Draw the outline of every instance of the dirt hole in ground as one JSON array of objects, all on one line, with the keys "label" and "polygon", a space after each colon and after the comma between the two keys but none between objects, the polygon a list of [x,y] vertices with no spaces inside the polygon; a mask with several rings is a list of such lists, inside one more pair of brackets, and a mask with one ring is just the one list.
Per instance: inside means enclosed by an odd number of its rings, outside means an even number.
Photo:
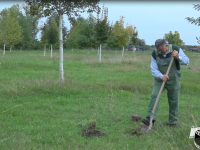
[{"label": "dirt hole in ground", "polygon": [[86,129],[84,130],[83,131],[83,136],[88,136],[86,137],[95,136],[99,136],[97,137],[103,136],[106,134],[98,130],[93,129],[93,130]]},{"label": "dirt hole in ground", "polygon": [[132,129],[130,133],[126,133],[130,136],[138,136],[138,137],[142,135],[142,131],[141,133],[140,129]]},{"label": "dirt hole in ground", "polygon": [[88,128],[87,128],[82,131],[82,135],[87,137],[96,136],[101,137],[99,136],[104,136],[105,134],[105,133],[95,129],[96,127],[96,121],[92,121],[94,122],[90,122],[88,126]]}]

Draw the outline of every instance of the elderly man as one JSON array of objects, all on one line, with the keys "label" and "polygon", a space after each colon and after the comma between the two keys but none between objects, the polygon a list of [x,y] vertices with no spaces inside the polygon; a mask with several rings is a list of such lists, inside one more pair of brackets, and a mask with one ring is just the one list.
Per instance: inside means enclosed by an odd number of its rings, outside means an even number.
[{"label": "elderly man", "polygon": [[[163,39],[159,39],[155,41],[155,46],[157,50],[152,51],[151,64],[151,70],[152,74],[155,78],[152,93],[149,104],[146,116],[146,119],[141,120],[145,125],[149,126],[150,120],[150,116],[152,112],[158,93],[164,80],[165,84],[164,89],[167,89],[167,93],[169,106],[169,121],[167,125],[169,125],[173,127],[176,126],[177,122],[178,112],[178,105],[180,90],[180,74],[181,76],[180,69],[180,65],[188,65],[189,63],[189,58],[186,56],[181,48],[175,45],[167,44],[166,43]],[[174,57],[174,61],[173,62],[170,70],[168,76],[166,75],[165,74],[169,65],[170,61],[172,57]],[[153,125],[157,118],[158,109],[157,105],[152,124],[153,122]]]}]

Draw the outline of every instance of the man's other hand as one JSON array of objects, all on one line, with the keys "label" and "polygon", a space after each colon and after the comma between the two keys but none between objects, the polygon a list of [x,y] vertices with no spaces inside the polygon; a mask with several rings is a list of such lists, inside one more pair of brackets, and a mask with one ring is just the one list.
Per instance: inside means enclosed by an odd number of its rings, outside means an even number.
[{"label": "man's other hand", "polygon": [[165,83],[167,81],[169,77],[168,76],[164,74],[162,78],[162,79]]}]

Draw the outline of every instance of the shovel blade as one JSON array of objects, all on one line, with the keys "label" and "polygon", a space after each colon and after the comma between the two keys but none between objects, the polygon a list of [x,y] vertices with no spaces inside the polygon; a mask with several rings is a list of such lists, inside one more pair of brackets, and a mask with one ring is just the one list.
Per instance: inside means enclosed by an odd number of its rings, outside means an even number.
[{"label": "shovel blade", "polygon": [[145,132],[146,133],[151,132],[155,129],[152,127],[147,126],[144,124],[143,123],[140,129],[140,132]]}]

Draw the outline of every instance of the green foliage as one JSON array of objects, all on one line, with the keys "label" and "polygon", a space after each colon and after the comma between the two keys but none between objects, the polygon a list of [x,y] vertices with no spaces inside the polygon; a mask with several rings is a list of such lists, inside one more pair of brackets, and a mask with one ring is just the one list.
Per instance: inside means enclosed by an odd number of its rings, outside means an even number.
[{"label": "green foliage", "polygon": [[[46,25],[49,26],[50,26],[51,20],[54,18],[58,28],[59,28],[59,15],[55,12],[53,12],[48,18],[46,22]],[[62,21],[62,31],[64,44],[66,42],[67,38],[68,34],[67,36],[68,32],[67,34],[68,31],[66,26],[65,25],[64,18]]]},{"label": "green foliage", "polygon": [[[28,3],[28,5],[40,8],[43,10],[44,17],[49,16],[54,12],[58,12],[57,13],[60,19],[65,13],[68,17],[68,18],[72,25],[74,24],[75,18],[77,16],[79,16],[79,14],[86,11],[89,13],[95,12],[96,10],[99,14],[100,9],[98,5],[98,4],[100,0],[83,0],[85,1],[80,0],[74,1],[64,0],[60,1],[50,0],[33,0],[35,1],[29,0],[25,0],[26,3]],[[63,48],[63,38],[59,40],[59,48],[62,54],[62,52]],[[67,36],[66,32],[63,32],[65,38],[64,41],[65,42],[67,38]],[[62,26],[63,25],[59,25],[60,28],[64,29]],[[59,32],[63,31],[60,29]],[[34,9],[38,10],[35,8],[34,8]],[[61,34],[60,32],[59,34]],[[61,57],[62,55],[61,53]]]},{"label": "green foliage", "polygon": [[34,16],[30,14],[31,9],[28,5],[24,5],[20,6],[17,4],[18,5],[13,5],[9,10],[11,11],[13,16],[16,17],[22,29],[22,41],[15,47],[19,47],[23,46],[26,48],[24,49],[33,48],[35,47],[37,42],[36,43],[37,36],[36,38],[38,31],[39,33],[38,24],[39,20],[42,16],[41,8],[40,11],[39,10],[38,15],[34,15]]},{"label": "green foliage", "polygon": [[7,25],[7,45],[13,46],[19,43],[20,41],[21,43],[22,37],[22,29],[18,22],[18,21],[13,15],[12,17],[12,13],[11,11],[7,17],[6,21]]},{"label": "green foliage", "polygon": [[106,43],[108,38],[110,35],[111,31],[111,27],[108,21],[107,15],[106,17],[105,15],[104,19],[97,19],[96,28],[95,26],[96,35],[95,33],[97,45],[101,44],[105,44]]},{"label": "green foliage", "polygon": [[[195,19],[194,17],[186,17],[185,19],[192,24],[194,24],[200,26],[200,17],[199,17]],[[193,4],[194,7],[193,8],[198,11],[200,10],[200,4]],[[199,43],[200,45],[200,38],[196,37],[198,45]]]},{"label": "green foliage", "polygon": [[98,5],[98,4],[100,0],[83,0],[85,1],[80,0],[74,1],[64,0],[60,1],[50,0],[33,0],[35,1],[29,0],[24,0],[31,6],[38,7],[43,9],[44,16],[49,16],[54,12],[55,12],[56,10],[57,14],[61,14],[61,15],[65,14],[69,17],[68,18],[72,25],[73,24],[75,16],[78,16],[80,12],[81,13],[86,11],[89,13],[96,11],[99,13],[100,9]]},{"label": "green foliage", "polygon": [[49,28],[45,23],[44,25],[41,29],[41,41],[43,44],[47,44],[48,42],[48,28]]},{"label": "green foliage", "polygon": [[17,19],[15,14],[13,10],[11,9],[4,9],[0,14],[0,43],[2,44],[6,43],[5,44],[9,46],[13,46],[18,43],[21,42],[22,38],[22,30]]},{"label": "green foliage", "polygon": [[119,48],[120,46],[115,38],[115,36],[111,33],[109,37],[108,38],[107,43],[110,48]]},{"label": "green foliage", "polygon": [[9,11],[7,9],[3,9],[0,13],[0,44],[6,44],[8,36],[7,33],[7,28],[8,26],[6,22],[7,18],[8,14],[9,16]]},{"label": "green foliage", "polygon": [[77,20],[72,29],[70,33],[69,37],[67,41],[67,45],[72,48],[79,48],[81,49],[95,47],[96,43],[95,34],[95,30],[96,20],[92,14],[91,13],[87,19],[85,19],[81,17],[77,18]]},{"label": "green foliage", "polygon": [[54,17],[51,21],[50,26],[48,30],[47,38],[49,43],[49,44],[53,44],[53,45],[57,43],[58,45],[59,39],[59,30],[56,23]]},{"label": "green foliage", "polygon": [[129,39],[129,42],[133,36],[133,35],[135,32],[135,28],[132,27],[134,26],[127,24],[125,29]]},{"label": "green foliage", "polygon": [[170,32],[165,34],[164,38],[169,44],[173,44],[181,46],[185,44],[182,40],[181,41],[180,35],[178,31],[175,31],[173,35],[172,31],[170,31]]},{"label": "green foliage", "polygon": [[[199,17],[196,19],[193,18],[195,17],[186,17],[185,19],[192,24],[194,24],[200,26],[200,17]],[[198,11],[200,10],[200,4],[193,4],[194,7],[193,8]]]},{"label": "green foliage", "polygon": [[96,19],[91,13],[88,18],[86,20],[84,19],[81,20],[80,25],[79,31],[76,38],[76,42],[78,46],[77,48],[84,49],[84,48],[88,48],[95,47],[95,29]]},{"label": "green foliage", "polygon": [[138,37],[137,44],[139,46],[145,46],[146,44],[145,40],[143,39],[139,39]]},{"label": "green foliage", "polygon": [[136,27],[134,27],[134,33],[132,34],[131,41],[133,45],[136,45],[138,42],[138,31],[136,31]]},{"label": "green foliage", "polygon": [[77,48],[78,46],[75,40],[76,40],[76,39],[79,35],[79,30],[81,27],[81,21],[77,21],[79,22],[75,25],[74,24],[70,30],[69,37],[67,40],[67,43],[68,47],[73,48]]},{"label": "green foliage", "polygon": [[196,37],[198,45],[199,43],[200,45],[200,36],[199,38],[197,37]]},{"label": "green foliage", "polygon": [[120,48],[121,47],[126,46],[128,44],[129,40],[130,39],[132,34],[134,33],[134,30],[131,25],[129,28],[129,26],[126,28],[124,28],[124,18],[125,17],[121,16],[119,21],[116,21],[116,22],[112,28],[111,34],[115,37],[114,38],[117,42]]}]

